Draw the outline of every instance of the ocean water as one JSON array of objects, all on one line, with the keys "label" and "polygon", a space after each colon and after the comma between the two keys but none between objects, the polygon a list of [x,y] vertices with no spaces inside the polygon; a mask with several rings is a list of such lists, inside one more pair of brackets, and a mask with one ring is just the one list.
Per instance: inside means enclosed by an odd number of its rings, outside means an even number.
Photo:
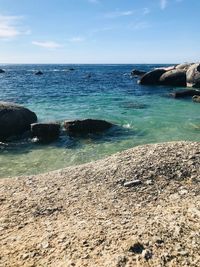
[{"label": "ocean water", "polygon": [[[143,144],[182,140],[200,141],[200,105],[192,102],[190,98],[186,99],[173,99],[167,95],[172,92],[181,88],[158,86],[142,86],[137,84],[137,79],[130,76],[131,69],[149,70],[164,65],[2,65],[1,68],[5,69],[6,73],[0,75],[0,100],[13,102],[21,104],[29,108],[37,114],[39,121],[59,121],[88,118],[104,119],[113,123],[118,126],[104,134],[84,139],[70,139],[64,132],[56,142],[46,145],[35,144],[30,141],[23,140],[11,142],[6,149],[0,149],[0,177],[4,177],[29,174],[35,174],[96,160],[126,149]],[[45,73],[41,76],[33,75],[38,69]],[[74,72],[68,69],[74,67]]]}]

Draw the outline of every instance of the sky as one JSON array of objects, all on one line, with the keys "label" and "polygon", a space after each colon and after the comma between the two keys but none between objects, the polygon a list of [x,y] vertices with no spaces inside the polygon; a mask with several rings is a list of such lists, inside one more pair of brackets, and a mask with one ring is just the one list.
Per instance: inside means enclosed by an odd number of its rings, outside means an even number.
[{"label": "sky", "polygon": [[199,61],[200,55],[200,36],[199,31],[200,19],[199,15],[200,7],[200,0],[0,0],[0,63],[98,63],[102,64],[107,63],[115,64],[158,63],[177,63],[182,62]]}]

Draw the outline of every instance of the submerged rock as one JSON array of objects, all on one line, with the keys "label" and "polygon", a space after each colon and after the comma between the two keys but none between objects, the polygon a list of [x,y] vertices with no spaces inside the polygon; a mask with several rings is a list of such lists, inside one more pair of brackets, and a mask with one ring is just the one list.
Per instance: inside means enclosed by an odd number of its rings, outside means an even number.
[{"label": "submerged rock", "polygon": [[195,95],[192,97],[193,101],[193,102],[200,103],[200,95]]},{"label": "submerged rock", "polygon": [[43,72],[39,71],[38,71],[34,74],[37,75],[43,75]]},{"label": "submerged rock", "polygon": [[142,76],[140,81],[138,82],[142,85],[153,85],[160,84],[160,77],[167,71],[164,69],[156,69],[154,70],[149,72]]},{"label": "submerged rock", "polygon": [[55,140],[59,137],[60,131],[60,124],[56,123],[33,123],[35,124],[31,124],[31,131],[32,137],[37,137],[38,141],[40,142],[47,143]]},{"label": "submerged rock", "polygon": [[35,113],[24,107],[16,104],[14,103],[4,102],[0,102],[0,140],[4,140],[12,136],[21,135],[25,132],[29,130],[31,124],[37,121],[37,117]]},{"label": "submerged rock", "polygon": [[176,69],[165,72],[160,78],[160,83],[164,85],[177,86],[186,86],[186,71],[181,69]]},{"label": "submerged rock", "polygon": [[86,136],[89,134],[93,134],[103,132],[111,128],[113,125],[112,123],[102,120],[90,119],[86,119],[84,120],[66,121],[64,123],[64,127],[69,135],[72,136]]},{"label": "submerged rock", "polygon": [[199,96],[200,95],[200,91],[196,90],[188,89],[190,90],[183,90],[172,93],[170,95],[174,97],[175,98],[182,98],[190,96],[196,96],[194,95],[198,96],[197,95]]},{"label": "submerged rock", "polygon": [[190,87],[196,88],[200,88],[200,64],[198,63],[191,65],[188,69],[186,74],[187,80],[187,86]]}]

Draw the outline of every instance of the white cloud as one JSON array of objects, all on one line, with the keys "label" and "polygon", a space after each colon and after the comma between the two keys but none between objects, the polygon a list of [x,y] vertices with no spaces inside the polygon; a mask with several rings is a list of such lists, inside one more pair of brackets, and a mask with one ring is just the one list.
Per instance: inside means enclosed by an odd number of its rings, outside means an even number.
[{"label": "white cloud", "polygon": [[79,43],[85,41],[85,38],[78,36],[74,37],[73,37],[69,39],[70,42],[75,43]]},{"label": "white cloud", "polygon": [[168,2],[168,1],[169,0],[160,0],[160,6],[163,11],[167,6]]},{"label": "white cloud", "polygon": [[43,48],[50,49],[54,49],[61,48],[62,46],[61,44],[51,41],[37,42],[39,41],[33,41],[32,44]]},{"label": "white cloud", "polygon": [[0,39],[10,39],[19,36],[19,35],[30,34],[30,30],[26,30],[19,26],[20,23],[19,22],[24,18],[21,16],[8,16],[0,15]]},{"label": "white cloud", "polygon": [[105,14],[105,17],[108,18],[114,18],[126,16],[130,16],[133,15],[134,11],[132,10],[129,10],[125,11],[116,11],[108,13]]}]

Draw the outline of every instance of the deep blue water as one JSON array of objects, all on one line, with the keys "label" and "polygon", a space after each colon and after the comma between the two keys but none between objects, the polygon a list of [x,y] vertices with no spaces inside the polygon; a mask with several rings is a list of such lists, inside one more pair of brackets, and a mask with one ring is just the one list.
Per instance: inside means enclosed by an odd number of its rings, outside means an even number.
[{"label": "deep blue water", "polygon": [[[178,88],[158,86],[142,86],[137,84],[137,79],[130,76],[131,69],[149,70],[164,65],[1,65],[6,72],[0,75],[0,100],[13,102],[21,104],[29,108],[36,113],[40,121],[61,121],[73,119],[90,118],[104,119],[117,124],[119,128],[94,138],[78,140],[71,140],[63,134],[57,142],[45,146],[22,142],[14,142],[6,149],[0,150],[0,177],[17,175],[30,174],[56,169],[97,159],[128,148],[141,144],[180,140],[187,140],[200,141],[200,106],[189,99],[179,100],[171,98],[167,95]],[[39,76],[33,74],[40,69],[45,75]],[[74,67],[74,72],[68,69]]]}]

